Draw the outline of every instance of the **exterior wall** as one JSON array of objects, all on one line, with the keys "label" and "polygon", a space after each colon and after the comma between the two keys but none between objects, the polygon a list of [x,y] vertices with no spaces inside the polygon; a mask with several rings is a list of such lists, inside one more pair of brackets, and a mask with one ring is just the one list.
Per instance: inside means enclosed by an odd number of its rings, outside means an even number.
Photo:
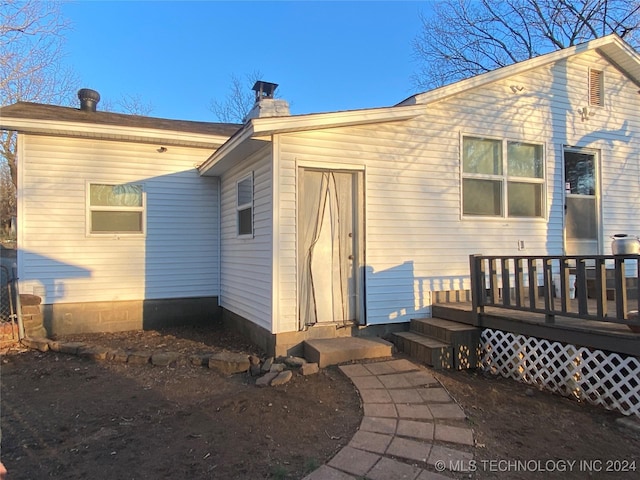
[{"label": "exterior wall", "polygon": [[[18,266],[21,277],[21,292],[41,296],[45,305],[86,304],[93,302],[120,302],[178,298],[215,297],[219,294],[218,241],[218,196],[216,179],[200,178],[195,166],[210,156],[210,149],[171,147],[164,153],[157,152],[158,145],[41,136],[21,135],[19,142],[19,211]],[[146,235],[133,237],[121,236],[89,236],[86,232],[86,190],[88,181],[106,182],[139,182],[143,184],[146,196]]]},{"label": "exterior wall", "polygon": [[[269,148],[265,148],[244,161],[238,163],[227,171],[221,178],[221,289],[220,306],[236,315],[245,318],[272,333],[272,230],[273,222],[271,153]],[[245,238],[237,236],[237,211],[236,182],[253,171],[254,192],[253,219],[254,233],[253,238]]]},{"label": "exterior wall", "polygon": [[[636,218],[640,203],[638,195],[640,147],[636,136],[640,128],[637,87],[595,54],[588,54],[551,67],[542,68],[426,106],[424,115],[410,121],[339,128],[280,135],[278,142],[279,219],[287,227],[279,232],[280,254],[279,290],[281,331],[297,330],[297,311],[290,292],[297,290],[295,262],[295,223],[296,185],[296,166],[307,161],[328,168],[365,168],[366,252],[366,307],[368,324],[405,322],[413,317],[430,314],[432,292],[469,288],[468,255],[475,253],[490,255],[563,254],[563,187],[562,155],[564,145],[594,148],[601,152],[601,197],[603,216],[603,237],[619,232],[639,234],[638,227],[630,232],[629,218]],[[542,144],[545,150],[546,202],[544,219],[503,218],[499,219],[462,218],[460,148],[462,135],[483,136]],[[587,82],[589,66],[605,71],[605,105],[583,122],[578,111],[588,100]],[[525,249],[518,251],[518,241],[524,241]],[[524,87],[514,94],[511,85]],[[605,243],[602,253],[611,253]]]}]

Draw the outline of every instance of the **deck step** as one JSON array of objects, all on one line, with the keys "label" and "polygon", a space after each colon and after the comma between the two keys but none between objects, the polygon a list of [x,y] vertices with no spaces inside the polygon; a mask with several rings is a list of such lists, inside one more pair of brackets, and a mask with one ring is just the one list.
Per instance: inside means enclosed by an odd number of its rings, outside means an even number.
[{"label": "deck step", "polygon": [[457,304],[453,303],[451,304],[434,304],[432,307],[432,316],[437,318],[449,320],[470,325],[474,325],[475,318],[474,314],[471,310],[471,304]]},{"label": "deck step", "polygon": [[409,332],[398,332],[393,334],[393,338],[398,350],[407,354],[417,361],[437,369],[443,369],[454,368],[453,351],[451,345],[411,331]]},{"label": "deck step", "polygon": [[[436,368],[447,368],[460,369],[477,368],[479,361],[480,329],[466,324],[439,318],[426,318],[422,319],[411,319],[410,332],[393,336],[398,350],[405,352],[419,361]],[[442,349],[442,344],[448,348],[448,354]],[[426,352],[425,348],[433,351]]]},{"label": "deck step", "polygon": [[383,358],[391,357],[393,344],[379,338],[373,337],[338,337],[340,338],[317,339],[312,339],[304,341],[304,355],[307,361],[318,363],[320,368],[356,360]]},{"label": "deck step", "polygon": [[453,321],[439,318],[426,318],[422,319],[412,319],[410,325],[410,330],[439,340],[446,343],[456,344],[466,343],[470,341],[476,341],[479,337],[479,329],[473,326],[468,325]]}]

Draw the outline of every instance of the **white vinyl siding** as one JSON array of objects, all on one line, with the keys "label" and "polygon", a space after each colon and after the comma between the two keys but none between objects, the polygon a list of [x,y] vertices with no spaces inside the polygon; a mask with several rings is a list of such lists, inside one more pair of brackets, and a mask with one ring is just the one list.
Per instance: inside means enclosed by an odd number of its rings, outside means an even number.
[{"label": "white vinyl siding", "polygon": [[[638,192],[640,147],[634,137],[640,127],[637,88],[596,54],[588,54],[550,67],[545,67],[426,106],[424,115],[409,121],[284,134],[279,137],[280,170],[276,176],[280,183],[280,220],[289,224],[294,220],[292,208],[296,201],[295,170],[297,162],[312,162],[320,166],[339,169],[341,165],[361,165],[365,169],[366,253],[366,310],[368,324],[401,322],[430,313],[431,292],[469,288],[469,254],[480,253],[490,255],[563,254],[563,207],[562,154],[564,144],[598,149],[602,155],[603,236],[618,232],[639,234],[638,227],[628,223],[640,208]],[[543,218],[461,218],[460,152],[462,135],[496,138],[539,145],[543,148],[545,160]],[[296,288],[295,257],[295,228],[280,232],[280,319],[283,331],[296,329],[296,305],[290,296],[291,289]],[[608,88],[618,92],[619,100],[608,103],[585,123],[577,110],[588,103],[588,93],[584,87],[588,69],[594,66],[606,72]],[[521,85],[524,89],[513,91],[511,85]],[[524,242],[524,250],[518,250],[519,242]]]},{"label": "white vinyl siding", "polygon": [[[272,331],[271,299],[272,291],[272,216],[271,156],[268,146],[250,158],[238,163],[221,177],[221,288],[220,305],[226,309]],[[238,235],[237,214],[237,183],[247,178],[252,174],[253,184],[253,235]]]},{"label": "white vinyl siding", "polygon": [[[219,232],[218,228],[217,185],[215,179],[200,177],[195,167],[210,155],[211,150],[170,147],[163,153],[156,152],[157,146],[122,142],[21,135],[19,149],[19,265],[23,293],[41,294],[44,303],[90,302],[211,296],[219,294],[217,257]],[[111,234],[87,235],[87,186],[90,182],[109,184],[129,184],[144,185],[146,200],[146,236],[137,236]]]}]

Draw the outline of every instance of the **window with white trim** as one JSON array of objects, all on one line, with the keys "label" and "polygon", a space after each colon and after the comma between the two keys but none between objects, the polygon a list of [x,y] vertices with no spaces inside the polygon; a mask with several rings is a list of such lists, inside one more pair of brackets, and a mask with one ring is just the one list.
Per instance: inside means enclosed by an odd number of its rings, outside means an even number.
[{"label": "window with white trim", "polygon": [[87,188],[88,234],[120,234],[143,235],[145,231],[145,196],[143,186],[139,184],[121,184],[89,183]]},{"label": "window with white trim", "polygon": [[253,173],[250,174],[241,179],[237,183],[237,228],[238,236],[253,236]]},{"label": "window with white trim", "polygon": [[542,145],[521,142],[475,137],[463,137],[462,156],[462,208],[464,216],[507,217],[544,217],[544,194],[545,190],[543,149]]}]

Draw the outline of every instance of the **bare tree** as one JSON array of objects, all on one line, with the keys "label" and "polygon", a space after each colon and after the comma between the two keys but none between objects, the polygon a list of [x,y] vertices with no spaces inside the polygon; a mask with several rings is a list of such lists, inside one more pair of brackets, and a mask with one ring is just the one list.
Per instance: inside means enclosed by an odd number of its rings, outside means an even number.
[{"label": "bare tree", "polygon": [[[21,101],[68,104],[71,100],[77,80],[71,71],[62,67],[60,61],[63,55],[64,33],[71,26],[62,16],[59,3],[34,0],[0,0],[0,105],[6,105]],[[0,155],[8,165],[12,181],[16,185],[15,142],[15,132],[2,131],[0,135]]]},{"label": "bare tree", "polygon": [[433,4],[432,15],[421,15],[422,25],[421,32],[413,42],[414,53],[420,64],[420,69],[414,77],[414,83],[421,88],[437,87],[556,50],[565,48],[615,32],[636,48],[640,39],[640,2],[636,0],[442,0]]},{"label": "bare tree", "polygon": [[261,79],[262,75],[258,70],[246,75],[244,81],[234,74],[231,75],[231,81],[229,90],[223,101],[213,99],[210,104],[210,109],[219,121],[227,123],[242,123],[244,119],[255,103],[255,96],[251,89],[255,82]]},{"label": "bare tree", "polygon": [[12,180],[10,171],[6,162],[0,162],[0,194],[1,198],[0,203],[0,238],[5,237],[10,230],[11,222],[16,214],[16,191],[15,186]]},{"label": "bare tree", "polygon": [[134,115],[148,116],[154,109],[152,102],[146,101],[140,94],[125,94],[115,101],[111,101],[110,99],[101,100],[101,110],[113,112],[119,112]]}]

